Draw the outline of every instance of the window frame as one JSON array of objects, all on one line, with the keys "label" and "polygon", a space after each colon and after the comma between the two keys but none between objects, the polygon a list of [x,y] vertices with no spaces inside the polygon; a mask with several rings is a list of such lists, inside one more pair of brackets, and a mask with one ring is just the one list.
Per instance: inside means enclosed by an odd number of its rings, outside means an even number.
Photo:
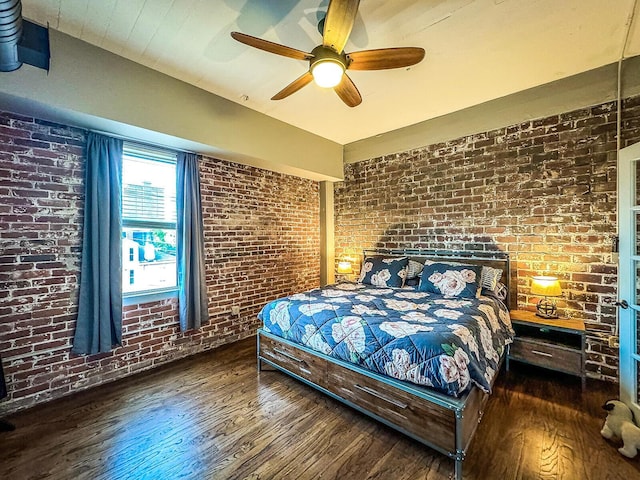
[{"label": "window frame", "polygon": [[[155,147],[124,140],[123,147],[122,165],[124,169],[125,156],[136,158],[143,160],[173,165],[177,172],[177,152],[171,150]],[[122,298],[124,306],[149,302],[178,297],[178,260],[176,256],[175,271],[175,286],[148,289],[140,291],[128,292],[122,292]],[[177,222],[155,221],[131,220],[125,219],[122,209],[122,226],[121,230],[123,233],[125,228],[165,229],[174,230],[177,236]],[[124,201],[124,181],[121,188]],[[177,208],[177,198],[176,201],[176,216],[178,215]],[[121,252],[121,260],[124,260],[122,253]],[[122,252],[122,246],[119,250]]]}]

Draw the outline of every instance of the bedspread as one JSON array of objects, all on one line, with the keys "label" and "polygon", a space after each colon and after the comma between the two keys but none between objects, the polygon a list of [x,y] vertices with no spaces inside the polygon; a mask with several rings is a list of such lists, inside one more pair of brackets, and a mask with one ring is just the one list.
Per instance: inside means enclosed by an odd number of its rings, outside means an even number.
[{"label": "bedspread", "polygon": [[474,384],[488,393],[506,345],[511,343],[514,334],[507,308],[498,299],[482,296],[478,298],[453,298],[431,293],[420,292],[411,287],[399,288],[379,287],[353,283],[340,283],[279,299],[267,304],[258,315],[266,331],[330,356],[351,362],[369,370],[401,380],[432,388],[453,396],[459,396]]}]

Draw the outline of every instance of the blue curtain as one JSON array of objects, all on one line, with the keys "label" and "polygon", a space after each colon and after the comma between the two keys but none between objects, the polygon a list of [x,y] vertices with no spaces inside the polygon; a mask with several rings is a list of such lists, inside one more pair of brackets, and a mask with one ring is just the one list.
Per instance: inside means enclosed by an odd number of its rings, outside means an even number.
[{"label": "blue curtain", "polygon": [[181,331],[196,329],[209,320],[205,273],[204,235],[203,228],[198,160],[195,154],[179,152],[177,160],[177,243],[179,319]]},{"label": "blue curtain", "polygon": [[79,304],[78,316],[72,351],[79,354],[91,354],[108,351],[121,344],[122,316],[121,253],[121,233],[122,227],[121,210],[122,159],[123,141],[90,132],[88,136],[86,159],[84,223]]}]

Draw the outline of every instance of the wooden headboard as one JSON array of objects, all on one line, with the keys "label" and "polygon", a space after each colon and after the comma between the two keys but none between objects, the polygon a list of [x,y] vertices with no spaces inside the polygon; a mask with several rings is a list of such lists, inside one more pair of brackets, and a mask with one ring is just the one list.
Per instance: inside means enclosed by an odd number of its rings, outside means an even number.
[{"label": "wooden headboard", "polygon": [[380,256],[400,256],[424,263],[424,260],[441,261],[450,261],[460,263],[492,267],[503,270],[502,276],[500,281],[506,285],[508,289],[508,298],[506,303],[510,310],[517,309],[517,292],[510,287],[516,284],[512,282],[512,275],[510,264],[509,254],[502,252],[459,251],[426,250],[412,249],[367,249],[363,250],[363,257]]}]

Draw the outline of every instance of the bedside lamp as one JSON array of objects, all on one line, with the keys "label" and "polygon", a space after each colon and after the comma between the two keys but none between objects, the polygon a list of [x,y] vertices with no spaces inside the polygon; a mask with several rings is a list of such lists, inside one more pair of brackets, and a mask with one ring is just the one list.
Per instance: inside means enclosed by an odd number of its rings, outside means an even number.
[{"label": "bedside lamp", "polygon": [[352,262],[344,260],[338,262],[336,274],[337,279],[343,281],[349,281],[350,279],[349,277],[352,272]]},{"label": "bedside lamp", "polygon": [[549,276],[532,276],[531,291],[530,289],[531,294],[545,297],[539,301],[537,305],[537,311],[536,315],[542,318],[551,319],[556,319],[558,318],[555,300],[550,300],[546,297],[556,297],[562,294],[560,283],[557,277]]},{"label": "bedside lamp", "polygon": [[351,262],[347,261],[340,261],[338,264],[337,273],[347,275],[352,273],[352,266]]}]

